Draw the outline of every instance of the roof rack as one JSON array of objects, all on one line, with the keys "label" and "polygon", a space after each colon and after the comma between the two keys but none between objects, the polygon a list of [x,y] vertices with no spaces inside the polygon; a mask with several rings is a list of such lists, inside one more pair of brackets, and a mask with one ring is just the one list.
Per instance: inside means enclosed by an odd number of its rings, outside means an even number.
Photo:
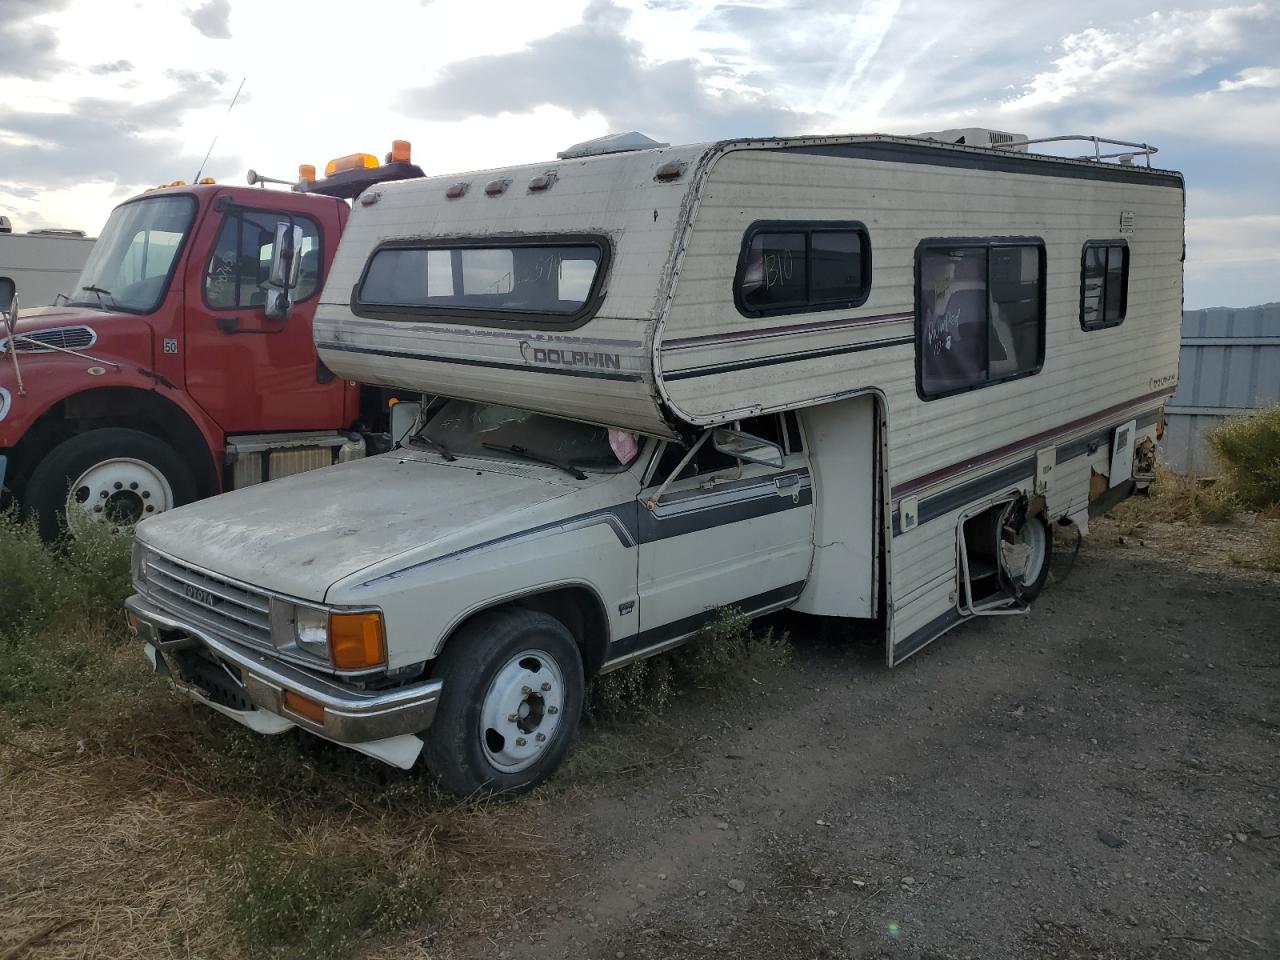
[{"label": "roof rack", "polygon": [[[1157,147],[1144,143],[1138,143],[1088,135],[1065,135],[1030,139],[1021,139],[1005,143],[991,143],[991,149],[1004,150],[1024,148],[1031,144],[1038,144],[1069,141],[1076,142],[1089,142],[1093,144],[1093,156],[1085,155],[1076,159],[1100,161],[1116,159],[1123,165],[1131,165],[1135,156],[1142,156],[1146,158],[1146,167],[1151,168],[1150,157],[1159,151]],[[1103,147],[1129,147],[1134,149],[1110,153],[1102,153]]]}]

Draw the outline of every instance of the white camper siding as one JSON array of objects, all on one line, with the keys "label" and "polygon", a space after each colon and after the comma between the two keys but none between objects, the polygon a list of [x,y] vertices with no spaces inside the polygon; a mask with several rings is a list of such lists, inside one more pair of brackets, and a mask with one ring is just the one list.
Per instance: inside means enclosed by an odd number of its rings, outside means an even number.
[{"label": "white camper siding", "polygon": [[[878,387],[888,406],[889,473],[895,511],[903,494],[925,498],[969,485],[971,503],[989,496],[992,475],[1007,489],[1031,489],[1035,449],[1052,445],[1087,461],[1082,439],[1156,408],[1176,377],[1181,290],[1183,194],[1176,181],[1146,184],[743,148],[721,156],[710,169],[694,218],[666,321],[660,330],[659,359],[663,392],[678,415],[698,423],[813,402],[851,391]],[[916,394],[915,271],[917,245],[924,239],[1027,236],[1045,243],[1046,320],[1045,365],[1036,375],[926,402]],[[869,228],[874,278],[869,299],[859,308],[746,317],[735,309],[730,285],[746,230],[755,220],[860,221]],[[965,505],[956,504],[892,539],[890,588],[895,638],[921,643],[943,627],[956,604],[956,523]],[[1079,327],[1081,258],[1085,240],[1127,240],[1130,258],[1127,317],[1119,327],[1086,332]],[[1050,505],[1058,516],[1087,506],[1089,469],[1065,460],[1058,467]],[[1133,233],[1121,233],[1121,212],[1133,213]],[[797,353],[797,362],[776,362]]]},{"label": "white camper siding", "polygon": [[[670,435],[653,387],[652,329],[690,183],[690,175],[666,184],[654,181],[656,168],[675,159],[691,169],[705,148],[689,147],[638,152],[382,184],[364,194],[382,194],[371,206],[356,202],[317,312],[315,328],[319,355],[332,370],[348,379],[523,407],[647,433]],[[368,319],[352,315],[350,299],[372,252],[385,241],[422,238],[479,237],[505,234],[596,234],[609,238],[612,247],[604,298],[595,316],[575,329],[557,329],[554,317],[540,329],[477,325],[442,315],[415,321]],[[558,177],[548,190],[532,193],[528,181],[553,169]],[[487,197],[484,185],[498,178],[512,181],[504,194]],[[471,184],[464,196],[448,200],[445,190],[462,180]]]}]

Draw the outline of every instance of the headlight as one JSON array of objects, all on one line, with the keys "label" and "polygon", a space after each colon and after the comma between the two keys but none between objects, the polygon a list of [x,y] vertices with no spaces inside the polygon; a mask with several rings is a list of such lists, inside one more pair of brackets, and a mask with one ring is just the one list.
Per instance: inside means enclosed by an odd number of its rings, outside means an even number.
[{"label": "headlight", "polygon": [[295,606],[293,635],[295,641],[301,649],[323,660],[329,660],[328,642],[329,638],[329,616],[327,610],[304,606]]}]

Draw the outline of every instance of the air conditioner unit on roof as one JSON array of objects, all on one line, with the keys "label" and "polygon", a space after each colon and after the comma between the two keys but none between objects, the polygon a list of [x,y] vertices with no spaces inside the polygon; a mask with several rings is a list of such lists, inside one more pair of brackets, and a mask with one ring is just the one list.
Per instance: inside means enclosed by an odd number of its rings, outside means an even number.
[{"label": "air conditioner unit on roof", "polygon": [[635,131],[608,135],[576,144],[557,154],[560,159],[570,159],[616,153],[669,147],[669,143],[659,142]]},{"label": "air conditioner unit on roof", "polygon": [[1007,148],[1027,152],[1027,146],[1018,142],[1027,140],[1026,135],[1012,133],[985,128],[955,128],[916,134],[917,138],[964,145],[990,148],[998,145],[1015,144],[1019,145]]}]

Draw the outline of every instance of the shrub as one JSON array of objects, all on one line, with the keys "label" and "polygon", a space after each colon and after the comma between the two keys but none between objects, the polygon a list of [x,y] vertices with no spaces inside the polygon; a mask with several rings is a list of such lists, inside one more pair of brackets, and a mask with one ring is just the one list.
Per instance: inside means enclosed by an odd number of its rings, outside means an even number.
[{"label": "shrub", "polygon": [[1223,476],[1243,504],[1256,509],[1266,509],[1280,504],[1280,404],[1247,416],[1228,418],[1209,437],[1210,444]]},{"label": "shrub", "polygon": [[712,687],[750,675],[780,669],[788,663],[791,651],[785,636],[777,637],[771,628],[760,633],[752,632],[750,618],[735,606],[718,609],[714,619],[700,629],[689,641],[667,653],[635,662],[601,677],[594,683],[588,703],[588,714],[615,719],[638,712],[657,712],[667,705],[677,689],[685,686]]},{"label": "shrub", "polygon": [[363,843],[339,829],[292,849],[266,837],[255,843],[240,837],[235,859],[241,876],[232,894],[227,916],[240,931],[249,956],[284,958],[343,957],[362,937],[389,933],[422,923],[430,915],[442,885],[439,869],[427,850]]}]

